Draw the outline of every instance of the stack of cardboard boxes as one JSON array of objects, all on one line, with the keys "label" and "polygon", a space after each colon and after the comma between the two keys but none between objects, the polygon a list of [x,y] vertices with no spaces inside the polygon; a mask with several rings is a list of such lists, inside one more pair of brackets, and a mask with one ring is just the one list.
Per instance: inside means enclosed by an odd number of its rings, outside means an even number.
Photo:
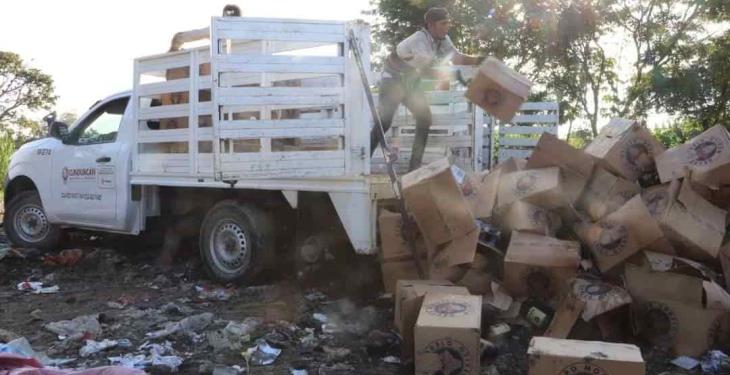
[{"label": "stack of cardboard boxes", "polygon": [[[478,373],[479,342],[482,313],[500,304],[500,318],[532,325],[535,336],[530,348],[530,374],[598,373],[644,374],[644,365],[637,346],[597,341],[628,342],[667,346],[676,355],[698,356],[711,347],[730,346],[730,296],[721,285],[728,286],[722,275],[730,276],[730,246],[723,247],[729,200],[722,200],[730,182],[730,134],[721,126],[710,129],[686,144],[667,150],[637,121],[617,119],[611,121],[585,150],[578,150],[553,135],[544,134],[529,160],[506,160],[488,173],[468,174],[444,159],[402,176],[403,198],[421,233],[427,281],[414,281],[413,254],[394,255],[393,248],[403,248],[398,232],[391,213],[383,213],[380,220],[386,289],[396,293],[396,325],[403,336],[405,358],[415,357],[417,373]],[[491,242],[484,240],[484,227],[501,229],[501,237]],[[567,340],[571,338],[591,339],[597,342]],[[597,328],[588,335],[585,326]],[[388,266],[401,261],[404,267]]]}]

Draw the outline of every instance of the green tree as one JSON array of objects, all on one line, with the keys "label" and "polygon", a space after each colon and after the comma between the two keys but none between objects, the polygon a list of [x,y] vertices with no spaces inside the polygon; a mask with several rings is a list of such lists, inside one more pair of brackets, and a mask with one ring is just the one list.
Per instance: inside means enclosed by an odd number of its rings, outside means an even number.
[{"label": "green tree", "polygon": [[[38,69],[26,66],[20,56],[14,53],[0,51],[0,128],[8,132],[15,128],[16,136],[25,133],[22,129],[26,126],[33,126],[38,123],[25,119],[24,114],[30,111],[49,109],[56,101],[58,97],[54,95],[53,78]],[[30,128],[29,133],[37,133],[35,128]]]}]

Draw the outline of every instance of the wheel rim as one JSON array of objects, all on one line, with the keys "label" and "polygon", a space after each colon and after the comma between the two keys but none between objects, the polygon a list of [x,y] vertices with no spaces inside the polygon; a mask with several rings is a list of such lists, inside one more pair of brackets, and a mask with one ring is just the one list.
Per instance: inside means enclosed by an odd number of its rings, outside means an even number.
[{"label": "wheel rim", "polygon": [[24,241],[33,243],[42,241],[47,235],[50,229],[50,225],[42,208],[35,205],[25,205],[18,210],[15,216],[15,226],[16,232]]},{"label": "wheel rim", "polygon": [[249,250],[246,233],[238,224],[229,220],[220,222],[215,228],[210,239],[210,246],[213,263],[221,270],[227,273],[240,273],[245,267]]}]

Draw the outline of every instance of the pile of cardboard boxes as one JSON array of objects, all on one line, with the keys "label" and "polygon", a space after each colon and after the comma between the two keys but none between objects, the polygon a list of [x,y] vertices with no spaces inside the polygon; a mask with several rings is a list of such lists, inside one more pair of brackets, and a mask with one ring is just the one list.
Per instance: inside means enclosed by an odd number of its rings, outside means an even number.
[{"label": "pile of cardboard boxes", "polygon": [[[640,348],[665,348],[675,355],[698,357],[711,348],[727,349],[730,345],[730,244],[724,247],[730,194],[730,134],[722,125],[710,129],[681,146],[666,150],[645,127],[633,120],[615,119],[605,126],[595,140],[582,151],[552,135],[544,133],[529,160],[509,159],[488,172],[466,173],[445,158],[402,176],[403,198],[419,232],[414,255],[402,237],[400,216],[383,209],[379,221],[382,244],[382,267],[385,289],[395,295],[395,325],[403,337],[402,359],[415,361],[416,374],[448,373],[479,374],[480,345],[517,323],[530,326],[534,335],[528,351],[530,374],[645,374]],[[419,261],[426,274],[420,281],[414,263]]]}]

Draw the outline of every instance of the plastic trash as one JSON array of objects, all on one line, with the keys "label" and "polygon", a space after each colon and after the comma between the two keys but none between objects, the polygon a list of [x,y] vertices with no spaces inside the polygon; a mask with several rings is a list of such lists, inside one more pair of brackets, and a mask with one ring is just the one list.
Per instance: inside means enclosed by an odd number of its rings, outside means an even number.
[{"label": "plastic trash", "polygon": [[691,370],[698,366],[700,363],[699,361],[693,358],[686,356],[679,356],[670,362],[674,365],[687,370]]},{"label": "plastic trash", "polygon": [[141,345],[137,350],[144,350],[148,354],[127,354],[123,356],[107,357],[111,364],[125,367],[142,369],[150,366],[165,367],[174,373],[183,362],[183,358],[177,355],[169,341],[160,344],[147,342]]},{"label": "plastic trash", "polygon": [[212,288],[207,286],[196,285],[195,289],[198,293],[198,297],[203,300],[209,300],[226,301],[230,299],[235,293],[235,289],[216,288]]},{"label": "plastic trash", "polygon": [[401,362],[399,358],[394,356],[388,356],[383,358],[382,357],[382,361],[386,363],[393,364],[400,364]]},{"label": "plastic trash", "polygon": [[179,332],[183,332],[189,334],[194,334],[204,329],[211,324],[214,316],[212,313],[207,312],[201,314],[189,316],[177,322],[170,322],[166,323],[163,329],[156,331],[147,333],[146,337],[153,339],[165,337]]},{"label": "plastic trash", "polygon": [[246,357],[250,358],[250,362],[255,365],[269,365],[274,363],[281,353],[282,351],[281,349],[275,348],[270,345],[264,340],[257,340],[257,345],[248,349],[247,351],[243,353],[245,358]]},{"label": "plastic trash", "polygon": [[329,321],[328,317],[324,314],[320,313],[314,313],[313,316],[313,318],[317,321],[321,323],[328,323]]},{"label": "plastic trash", "polygon": [[101,325],[99,324],[97,315],[83,315],[70,320],[60,321],[49,323],[44,326],[46,329],[58,335],[60,339],[67,339],[65,338],[78,339],[84,338],[88,339],[96,337],[102,332]]},{"label": "plastic trash", "polygon": [[711,350],[704,354],[700,360],[700,365],[702,369],[702,373],[708,375],[722,375],[730,373],[730,357],[723,352],[718,350]]},{"label": "plastic trash", "polygon": [[119,343],[117,340],[104,339],[103,341],[87,340],[85,345],[79,350],[79,355],[82,357],[86,357],[93,354],[98,353],[102,351],[117,347]]},{"label": "plastic trash", "polygon": [[55,359],[49,358],[44,352],[36,352],[25,337],[21,337],[0,345],[0,353],[10,353],[22,356],[28,358],[34,358],[44,365],[49,366],[59,366],[73,361],[76,359]]},{"label": "plastic trash", "polygon": [[59,292],[60,288],[57,285],[46,287],[43,286],[44,282],[37,282],[25,281],[17,284],[17,289],[21,291],[29,291],[35,294],[50,294]]}]

